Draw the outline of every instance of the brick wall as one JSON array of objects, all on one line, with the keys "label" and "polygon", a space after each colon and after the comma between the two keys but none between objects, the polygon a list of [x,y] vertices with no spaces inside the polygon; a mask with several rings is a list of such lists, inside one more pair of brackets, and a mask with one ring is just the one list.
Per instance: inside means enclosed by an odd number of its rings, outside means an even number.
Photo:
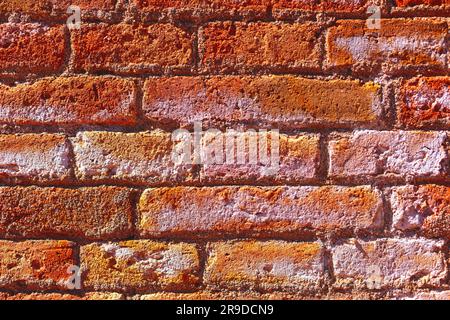
[{"label": "brick wall", "polygon": [[[446,0],[102,0],[0,0],[0,299],[450,299],[449,254],[450,226],[450,109],[449,44],[450,2]],[[200,120],[204,129],[280,130],[279,171],[269,173],[259,164],[180,164],[173,162],[173,131],[180,128],[191,130]],[[71,28],[66,22],[68,5],[77,5],[81,10],[81,28]],[[368,27],[366,8],[374,5],[381,8],[380,28]]]}]

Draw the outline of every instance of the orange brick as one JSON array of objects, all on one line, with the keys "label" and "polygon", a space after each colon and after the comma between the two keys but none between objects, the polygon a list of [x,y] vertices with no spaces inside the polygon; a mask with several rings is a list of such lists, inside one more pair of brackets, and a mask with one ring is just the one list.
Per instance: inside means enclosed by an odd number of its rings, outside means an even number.
[{"label": "orange brick", "polygon": [[0,180],[9,179],[37,181],[63,181],[68,179],[71,173],[69,144],[65,136],[56,134],[22,134],[20,135],[0,135]]},{"label": "orange brick", "polygon": [[414,285],[419,286],[437,286],[445,280],[447,272],[445,257],[443,250],[445,242],[421,239],[381,239],[366,242],[354,239],[349,242],[331,248],[334,274],[336,279],[334,286],[338,288],[363,288],[376,289],[397,288]]},{"label": "orange brick", "polygon": [[114,187],[107,187],[72,189],[54,188],[21,187],[0,187],[0,237],[11,239],[26,238],[49,238],[59,237],[103,240],[128,237],[132,232],[133,209],[132,198],[132,193],[129,189]]},{"label": "orange brick", "polygon": [[341,0],[337,1],[331,0],[272,0],[272,7],[273,5],[272,13],[277,18],[294,18],[305,12],[325,12],[331,14],[347,14],[352,16],[365,14],[369,5],[381,5],[381,1],[377,0],[362,0],[358,1],[348,0]]},{"label": "orange brick", "polygon": [[446,5],[450,5],[450,0],[395,0],[395,3],[400,7],[405,7],[423,5],[433,6]]},{"label": "orange brick", "polygon": [[210,244],[208,248],[209,254],[204,277],[205,285],[221,290],[225,288],[236,289],[247,289],[268,292],[275,291],[308,292],[312,290],[320,290],[326,277],[324,273],[324,253],[319,243],[293,243],[278,241],[257,242],[253,241],[221,242]]},{"label": "orange brick", "polygon": [[96,290],[132,291],[141,292],[157,290],[191,290],[196,287],[199,281],[198,275],[200,262],[198,253],[194,245],[182,243],[171,244],[147,241],[127,241],[116,243],[96,243],[81,247],[81,253],[84,287]]},{"label": "orange brick", "polygon": [[371,232],[379,230],[383,226],[382,218],[383,214],[381,194],[367,187],[259,187],[176,187],[149,189],[145,191],[139,203],[140,220],[137,228],[142,236],[170,236],[209,237],[223,234],[240,235],[276,235],[289,234],[297,236],[326,233],[349,234],[359,231]]},{"label": "orange brick", "polygon": [[439,127],[446,129],[450,129],[450,77],[435,77],[431,78],[419,78],[403,81],[397,95],[397,105],[400,124],[409,127],[414,127],[418,128],[430,126]]},{"label": "orange brick", "polygon": [[446,173],[445,163],[448,159],[448,153],[446,149],[447,133],[432,131],[380,131],[355,131],[349,135],[343,135],[331,140],[329,144],[330,155],[329,166],[329,173],[332,178],[348,180],[350,178],[358,180],[365,180],[377,177],[387,177],[399,179],[444,177]]},{"label": "orange brick", "polygon": [[108,77],[81,77],[74,77],[46,78],[30,84],[21,84],[12,87],[0,84],[0,123],[4,124],[27,125],[133,125],[136,121],[136,106],[134,81]]},{"label": "orange brick", "polygon": [[176,165],[172,160],[172,152],[174,144],[171,139],[171,133],[160,131],[141,133],[90,132],[81,132],[73,140],[74,150],[78,178],[84,180],[115,180],[146,184],[157,184],[181,181],[187,182],[192,180],[193,174],[192,164]]},{"label": "orange brick", "polygon": [[205,20],[231,18],[252,19],[265,17],[269,8],[271,0],[244,0],[240,1],[230,0],[132,0],[132,9],[141,15],[143,12],[146,18],[154,20],[164,18],[171,18],[187,20]]},{"label": "orange brick", "polygon": [[87,11],[114,11],[116,0],[2,0],[0,4],[0,15],[6,15],[14,13],[18,13],[29,16],[33,18],[44,19],[46,20],[53,17],[59,18],[67,16],[66,12],[68,7],[71,5],[79,6],[83,15]]},{"label": "orange brick", "polygon": [[20,242],[0,241],[0,288],[8,290],[68,290],[68,282],[72,274],[68,272],[68,268],[77,264],[75,257],[75,244],[67,241],[28,241]]},{"label": "orange brick", "polygon": [[160,73],[166,70],[175,71],[185,71],[191,69],[192,59],[192,36],[174,25],[166,24],[143,25],[139,24],[117,24],[113,25],[101,24],[83,24],[81,29],[73,32],[72,41],[74,56],[73,68],[79,72],[110,72],[122,74]]},{"label": "orange brick", "polygon": [[351,69],[355,72],[368,72],[381,70],[390,74],[397,74],[403,72],[408,72],[416,74],[420,71],[424,72],[447,69],[445,50],[448,27],[446,22],[438,19],[387,19],[381,21],[381,29],[368,29],[365,21],[348,20],[344,21],[338,21],[337,26],[330,28],[326,38],[326,65],[331,68],[346,69]]},{"label": "orange brick", "polygon": [[143,111],[151,122],[175,125],[191,125],[195,121],[202,121],[206,126],[219,127],[225,125],[230,127],[238,123],[257,123],[259,127],[270,127],[291,129],[329,126],[338,127],[367,126],[379,123],[382,112],[381,90],[379,85],[369,82],[362,84],[356,81],[340,80],[315,80],[289,76],[265,76],[257,77],[241,76],[203,78],[197,77],[182,77],[150,79],[145,82]]},{"label": "orange brick", "polygon": [[199,40],[199,50],[202,70],[215,72],[250,71],[263,69],[274,71],[286,71],[319,70],[321,57],[319,37],[322,29],[319,24],[310,23],[298,24],[300,23],[288,24],[266,23],[217,22],[208,24],[200,29]]},{"label": "orange brick", "polygon": [[281,292],[265,293],[261,293],[245,291],[245,292],[228,291],[223,291],[217,292],[203,291],[192,293],[180,293],[162,292],[158,293],[141,295],[134,298],[137,300],[208,300],[287,300],[312,299],[317,298],[313,296],[302,296],[301,293],[296,294],[292,294]]},{"label": "orange brick", "polygon": [[53,74],[62,70],[65,60],[65,49],[64,26],[56,26],[50,27],[35,23],[25,23],[21,24],[15,23],[7,23],[5,24],[0,24],[0,75],[6,76],[17,77],[30,74]]},{"label": "orange brick", "polygon": [[124,300],[124,295],[117,293],[91,292],[90,293],[86,293],[80,296],[76,295],[69,294],[55,293],[33,293],[29,294],[23,293],[7,295],[3,297],[0,296],[0,300],[42,300],[46,301],[61,300]]},{"label": "orange brick", "polygon": [[450,239],[450,187],[434,185],[425,185],[421,186],[412,186],[396,187],[392,189],[391,203],[393,214],[393,228],[397,230],[406,231],[416,231],[423,235],[431,237],[436,237]]}]

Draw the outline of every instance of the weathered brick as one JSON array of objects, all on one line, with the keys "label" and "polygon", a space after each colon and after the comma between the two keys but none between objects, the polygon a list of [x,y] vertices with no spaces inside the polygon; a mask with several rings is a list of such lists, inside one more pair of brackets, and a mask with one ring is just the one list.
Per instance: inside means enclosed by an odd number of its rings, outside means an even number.
[{"label": "weathered brick", "polygon": [[387,73],[412,72],[416,75],[419,70],[423,72],[437,70],[444,70],[448,67],[446,63],[446,53],[445,49],[448,45],[446,39],[448,31],[447,22],[437,19],[388,19],[381,21],[381,29],[368,29],[365,21],[348,20],[338,22],[336,26],[328,30],[326,40],[326,65],[331,68],[350,69],[356,72],[377,71],[381,69]]},{"label": "weathered brick", "polygon": [[304,14],[306,12],[325,12],[331,14],[347,14],[351,16],[365,14],[369,5],[381,5],[381,1],[377,0],[361,0],[357,1],[349,0],[341,0],[337,1],[333,0],[272,0],[272,14],[278,18],[292,18],[297,17],[300,13]]},{"label": "weathered brick", "polygon": [[0,84],[0,123],[5,124],[30,125],[133,125],[136,121],[136,113],[135,86],[133,81],[109,77],[81,77],[74,77],[46,78],[30,84],[20,84],[12,87]]},{"label": "weathered brick", "polygon": [[393,212],[393,228],[397,230],[408,231],[412,230],[417,231],[426,236],[433,237],[438,237],[450,239],[450,187],[433,185],[424,185],[422,186],[406,186],[393,188],[391,198],[391,204]]},{"label": "weathered brick", "polygon": [[17,77],[30,74],[52,74],[61,71],[63,67],[65,59],[65,51],[64,26],[56,26],[50,27],[35,23],[6,23],[0,25],[0,75],[6,76]]},{"label": "weathered brick", "polygon": [[68,290],[68,282],[72,274],[68,272],[68,268],[77,264],[75,257],[75,244],[67,241],[35,241],[13,242],[0,240],[0,288],[8,290]]},{"label": "weathered brick", "polygon": [[69,145],[64,135],[56,134],[23,134],[19,135],[0,135],[0,180],[7,179],[15,179],[35,181],[60,181],[67,180],[70,176],[71,172],[69,156]]},{"label": "weathered brick", "polygon": [[343,179],[343,178],[368,179],[379,176],[407,179],[412,178],[429,178],[445,176],[445,162],[449,160],[446,148],[447,133],[443,132],[396,131],[384,131],[380,132],[368,130],[366,131],[356,131],[349,135],[344,135],[331,140],[329,144],[330,156],[329,173],[332,178]]},{"label": "weathered brick", "polygon": [[200,266],[199,255],[194,245],[182,243],[172,244],[147,241],[127,241],[116,243],[94,243],[81,248],[81,256],[84,287],[96,290],[133,291],[140,292],[158,290],[191,290],[196,287],[199,281],[198,275]]},{"label": "weathered brick", "polygon": [[143,109],[145,114],[150,121],[157,123],[184,125],[192,124],[196,120],[216,126],[225,124],[229,126],[239,123],[257,123],[259,127],[295,128],[329,126],[340,127],[346,127],[372,125],[377,124],[382,113],[381,91],[380,86],[371,82],[361,84],[357,81],[339,80],[331,80],[327,81],[289,76],[278,76],[244,77],[231,76],[227,77],[195,78],[185,77],[163,78],[147,80],[145,84]]},{"label": "weathered brick", "polygon": [[140,220],[138,224],[138,230],[142,236],[183,236],[208,237],[222,234],[243,235],[292,234],[296,236],[326,233],[352,234],[358,231],[378,231],[382,226],[382,200],[379,192],[366,187],[249,187],[182,187],[149,189],[145,191],[139,203]]},{"label": "weathered brick", "polygon": [[205,71],[222,72],[254,70],[262,69],[276,71],[283,71],[318,70],[320,66],[321,54],[318,38],[321,32],[320,24],[309,23],[299,24],[300,23],[288,24],[266,23],[217,22],[208,24],[200,29],[199,40],[199,48],[201,63],[201,69]]},{"label": "weathered brick", "polygon": [[324,252],[319,243],[294,243],[279,241],[258,242],[254,241],[222,242],[209,244],[209,256],[204,277],[205,285],[222,290],[223,288],[238,289],[246,289],[269,292],[276,291],[308,292],[312,290],[320,290],[322,284],[325,279],[324,270]]},{"label": "weathered brick", "polygon": [[289,135],[270,132],[251,132],[240,131],[239,133],[228,131],[219,133],[207,132],[202,139],[203,146],[202,161],[200,176],[202,182],[218,184],[223,183],[281,183],[310,182],[317,179],[320,154],[319,135]]},{"label": "weathered brick", "polygon": [[173,1],[163,0],[132,0],[132,8],[138,13],[142,15],[142,12],[146,18],[153,20],[164,18],[172,18],[186,20],[204,20],[232,18],[251,19],[260,18],[264,18],[267,14],[271,0],[245,0],[241,1],[229,0],[177,0]]},{"label": "weathered brick", "polygon": [[113,25],[101,24],[83,24],[81,29],[73,32],[72,41],[74,54],[73,66],[76,71],[83,72],[110,72],[122,74],[159,73],[166,71],[185,71],[191,68],[192,60],[192,35],[174,25],[166,24],[145,25],[141,24],[117,24]]},{"label": "weathered brick", "polygon": [[219,292],[203,291],[192,293],[180,293],[162,292],[158,293],[141,295],[133,298],[137,300],[294,300],[305,299],[310,300],[318,297],[312,296],[304,296],[300,294],[291,294],[283,292],[261,293],[245,291],[246,292],[228,291],[222,291]]},{"label": "weathered brick", "polygon": [[399,300],[450,300],[450,290],[447,290],[443,291],[428,291],[430,292],[424,291],[420,291],[412,295],[400,297]]},{"label": "weathered brick", "polygon": [[172,151],[174,146],[170,133],[161,131],[151,131],[153,132],[133,133],[98,132],[82,132],[72,139],[73,143],[78,177],[83,180],[116,180],[148,184],[157,184],[171,182],[187,182],[191,180],[193,175],[192,164],[176,165],[172,160]]},{"label": "weathered brick", "polygon": [[2,0],[0,3],[0,15],[6,15],[18,13],[29,16],[33,18],[42,19],[46,20],[53,17],[61,18],[69,15],[66,14],[67,8],[71,5],[79,6],[83,17],[86,11],[114,11],[116,0]]},{"label": "weathered brick", "polygon": [[414,285],[423,286],[430,286],[439,285],[446,277],[447,270],[444,253],[442,251],[444,242],[424,239],[381,239],[374,241],[365,242],[358,240],[354,240],[331,248],[334,274],[336,281],[334,286],[343,288],[352,287],[373,289],[395,287],[402,287]]},{"label": "weathered brick", "polygon": [[0,187],[0,237],[14,239],[21,238],[31,238],[62,237],[103,240],[108,239],[122,238],[130,236],[132,228],[133,212],[132,193],[129,189],[114,187],[103,187],[74,189],[52,188],[22,187]]},{"label": "weathered brick", "polygon": [[56,293],[34,293],[28,294],[24,293],[12,294],[5,295],[2,297],[0,293],[0,300],[124,300],[124,295],[117,293],[95,292],[89,292],[91,293],[86,293],[80,296],[79,295]]},{"label": "weathered brick", "polygon": [[399,120],[399,124],[409,127],[414,127],[418,128],[430,126],[439,127],[450,129],[450,77],[435,77],[431,78],[419,78],[403,81],[397,94],[397,105]]},{"label": "weathered brick", "polygon": [[400,7],[405,7],[423,5],[433,6],[446,5],[450,5],[450,0],[395,0],[396,5]]}]

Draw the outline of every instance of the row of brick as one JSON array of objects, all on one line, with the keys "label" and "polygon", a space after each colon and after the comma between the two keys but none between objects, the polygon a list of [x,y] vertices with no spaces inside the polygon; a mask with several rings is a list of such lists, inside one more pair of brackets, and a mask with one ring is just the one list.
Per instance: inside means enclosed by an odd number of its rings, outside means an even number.
[{"label": "row of brick", "polygon": [[[200,120],[205,127],[233,127],[242,125],[289,130],[307,128],[377,128],[389,126],[391,115],[388,87],[395,91],[396,121],[395,128],[429,128],[450,129],[450,77],[423,77],[394,81],[390,86],[369,82],[363,83],[352,80],[330,79],[311,79],[292,76],[273,76],[233,76],[148,78],[143,85],[143,100],[138,102],[139,81],[108,76],[102,77],[77,76],[71,77],[43,78],[32,83],[24,83],[13,86],[0,85],[0,125],[34,126],[47,125],[72,127],[89,126],[135,126],[141,121],[157,127],[186,127]],[[142,109],[138,111],[138,105],[142,105]],[[139,119],[141,113],[145,119]]]},{"label": "row of brick", "polygon": [[[203,273],[199,248],[195,244],[158,242],[138,240],[110,243],[93,243],[77,248],[76,244],[68,241],[30,241],[20,242],[0,241],[0,289],[19,291],[24,288],[31,290],[60,290],[69,291],[72,267],[80,264],[81,285],[84,290],[147,293],[159,290],[168,291],[196,290],[202,286],[215,290],[248,290],[260,292],[286,292],[307,294],[321,292],[329,286],[340,289],[378,289],[412,287],[438,287],[446,283],[448,271],[446,257],[448,249],[442,241],[420,239],[380,239],[373,241],[352,240],[329,248],[331,257],[327,257],[326,248],[318,242],[252,241],[237,241],[209,242],[206,247],[206,264]],[[332,274],[327,264],[331,258]]]},{"label": "row of brick", "polygon": [[[449,70],[448,57],[448,21],[444,19],[391,19],[381,20],[381,29],[368,29],[364,20],[341,20],[327,29],[325,24],[318,22],[292,23],[268,23],[218,22],[206,24],[197,33],[171,24],[84,24],[81,29],[71,32],[71,50],[66,47],[65,25],[48,26],[36,23],[6,23],[0,25],[0,67],[2,76],[11,77],[60,73],[66,66],[66,55],[71,51],[70,70],[74,72],[110,73],[124,75],[176,73],[222,73],[263,71],[276,72],[292,72],[351,71],[355,74],[376,73],[380,71],[390,74],[444,73]],[[200,54],[197,60],[196,51]],[[322,53],[323,45],[326,53]]]},{"label": "row of brick", "polygon": [[[69,182],[75,178],[83,182],[123,182],[138,185],[159,186],[174,182],[186,185],[211,184],[239,184],[254,183],[289,184],[318,182],[322,180],[320,134],[279,134],[279,146],[272,145],[273,133],[236,132],[205,134],[199,142],[199,148],[195,148],[195,140],[188,131],[177,141],[169,132],[157,131],[134,133],[102,132],[98,131],[78,133],[76,137],[68,138],[61,134],[28,134],[0,135],[0,181],[19,181],[42,183]],[[394,181],[409,181],[416,178],[425,181],[441,181],[449,176],[448,132],[442,131],[382,131],[362,130],[351,133],[335,134],[328,143],[328,178],[336,182],[376,181],[382,178]],[[200,162],[195,162],[197,155]],[[252,156],[256,151],[259,155]]]},{"label": "row of brick", "polygon": [[[74,189],[29,187],[0,187],[0,238],[13,240],[54,238],[77,239],[81,241],[126,239],[135,236],[142,238],[169,238],[186,239],[218,238],[233,236],[277,237],[303,239],[318,237],[330,238],[336,236],[344,237],[388,234],[403,235],[414,232],[424,237],[450,239],[450,187],[437,185],[391,187],[384,197],[380,190],[368,186],[346,187],[341,186],[259,187],[246,186],[214,187],[172,187],[146,189],[138,200],[138,191],[121,187],[95,187]],[[384,203],[384,198],[391,205],[389,211]]]},{"label": "row of brick", "polygon": [[444,12],[450,4],[449,0],[396,0],[392,2],[383,0],[368,0],[356,1],[346,0],[332,1],[328,0],[312,1],[284,0],[249,0],[237,2],[233,0],[133,0],[129,1],[119,0],[3,0],[0,5],[0,16],[7,16],[13,14],[21,14],[35,19],[50,20],[55,19],[60,20],[67,17],[66,10],[71,5],[79,6],[82,11],[82,18],[89,19],[111,20],[119,18],[121,13],[128,17],[137,17],[150,21],[166,19],[177,19],[190,21],[220,19],[263,19],[269,17],[281,19],[291,19],[301,17],[308,13],[324,13],[342,16],[365,16],[368,6],[375,5],[380,7],[384,13],[390,12],[394,14],[410,12],[404,9],[415,9],[419,6],[417,12],[425,11],[434,12]]},{"label": "row of brick", "polygon": [[130,295],[114,292],[88,292],[80,294],[62,293],[0,293],[0,300],[294,300],[315,300],[319,299],[324,300],[352,300],[359,299],[370,300],[374,299],[389,300],[450,300],[450,290],[417,290],[417,292],[412,292],[393,289],[395,290],[373,291],[366,290],[362,291],[354,290],[350,292],[341,292],[338,290],[334,290],[324,293],[309,294],[281,292],[272,292],[264,293],[248,291],[247,292],[231,291],[213,291],[205,290],[189,293],[162,292],[156,293]]}]

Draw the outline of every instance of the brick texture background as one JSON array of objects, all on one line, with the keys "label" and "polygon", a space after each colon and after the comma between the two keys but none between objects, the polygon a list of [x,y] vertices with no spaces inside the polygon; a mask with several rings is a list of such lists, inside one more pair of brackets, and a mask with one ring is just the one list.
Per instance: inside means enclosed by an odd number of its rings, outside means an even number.
[{"label": "brick texture background", "polygon": [[[0,0],[0,300],[183,299],[450,299],[450,97],[449,0],[242,0]],[[192,127],[194,121],[202,121],[203,128],[280,129],[280,171],[271,175],[256,165],[180,165],[172,162],[172,130]],[[82,22],[79,30],[66,27],[68,5],[80,6]],[[368,28],[366,9],[373,4],[381,7],[381,29]],[[80,267],[81,288],[69,288],[70,266]],[[376,287],[370,282],[376,270],[381,281]]]}]

